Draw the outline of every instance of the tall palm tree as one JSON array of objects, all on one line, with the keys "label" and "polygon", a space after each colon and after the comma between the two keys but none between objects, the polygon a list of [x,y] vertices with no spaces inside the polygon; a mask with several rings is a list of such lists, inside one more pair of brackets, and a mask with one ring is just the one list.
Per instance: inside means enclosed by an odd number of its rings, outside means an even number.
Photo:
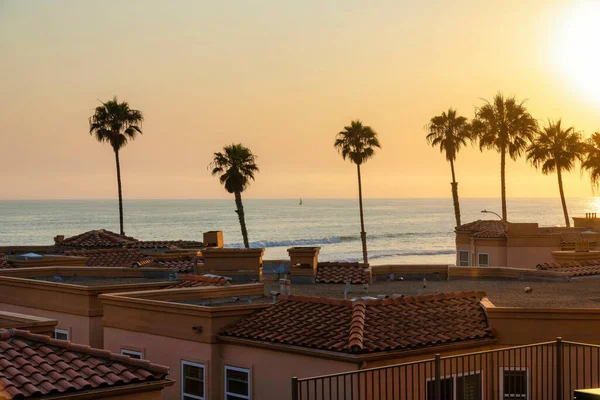
[{"label": "tall palm tree", "polygon": [[350,125],[345,127],[343,131],[339,132],[336,136],[334,146],[342,156],[344,160],[348,159],[357,166],[359,197],[360,218],[361,226],[361,236],[363,256],[363,261],[366,265],[368,261],[367,253],[366,234],[364,226],[364,221],[362,197],[361,165],[374,155],[375,148],[381,148],[376,132],[369,126],[365,126],[359,120],[351,121]]},{"label": "tall palm tree", "polygon": [[142,134],[141,126],[144,119],[142,112],[138,110],[131,109],[127,102],[119,103],[115,95],[113,99],[106,102],[96,108],[94,114],[89,120],[89,133],[95,137],[99,142],[106,142],[110,144],[114,151],[116,164],[119,202],[120,228],[120,234],[124,236],[123,219],[122,187],[119,154],[119,150],[127,144],[129,140],[134,140],[138,134]]},{"label": "tall palm tree", "polygon": [[224,185],[226,191],[235,195],[236,210],[240,224],[245,248],[250,248],[249,243],[241,194],[249,185],[251,180],[255,180],[254,173],[259,171],[256,161],[256,156],[247,148],[240,144],[232,144],[224,147],[222,152],[218,152],[214,153],[214,158],[209,167],[213,176],[219,175],[219,182]]},{"label": "tall palm tree", "polygon": [[471,127],[467,119],[462,116],[457,116],[457,110],[449,108],[447,113],[445,112],[438,116],[432,118],[425,128],[427,132],[426,141],[433,147],[439,146],[440,152],[445,153],[446,160],[450,162],[452,178],[452,183],[451,183],[456,222],[456,226],[461,226],[459,201],[458,192],[458,184],[455,177],[454,161],[456,160],[456,156],[460,149],[467,144],[467,141],[472,139],[471,131]]},{"label": "tall palm tree", "polygon": [[527,158],[535,168],[541,168],[543,174],[557,173],[559,189],[566,226],[570,227],[569,217],[564,194],[562,178],[562,171],[571,171],[577,159],[582,159],[585,152],[581,133],[574,130],[574,127],[563,128],[561,119],[555,122],[549,120],[547,125],[539,132],[535,136],[531,144],[527,149]]},{"label": "tall palm tree", "polygon": [[592,186],[593,189],[597,189],[600,183],[600,132],[596,132],[584,142],[585,154],[581,166],[582,170],[587,170],[589,173]]},{"label": "tall palm tree", "polygon": [[499,92],[491,102],[485,101],[484,105],[476,109],[476,114],[472,124],[473,133],[479,138],[480,150],[487,149],[493,149],[499,152],[501,156],[501,186],[502,208],[502,220],[507,221],[506,192],[506,181],[505,170],[507,152],[511,159],[516,160],[527,147],[537,129],[537,121],[531,116],[522,102],[517,102],[514,97],[505,97]]}]

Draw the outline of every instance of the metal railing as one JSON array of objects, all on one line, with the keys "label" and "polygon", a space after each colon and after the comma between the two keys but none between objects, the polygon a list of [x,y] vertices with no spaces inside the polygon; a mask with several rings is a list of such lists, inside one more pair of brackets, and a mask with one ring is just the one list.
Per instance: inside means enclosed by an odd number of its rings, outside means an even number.
[{"label": "metal railing", "polygon": [[308,378],[292,378],[292,400],[483,400],[562,400],[573,399],[573,390],[600,387],[600,346],[566,341],[557,337],[556,341],[442,357],[437,353],[433,359]]}]

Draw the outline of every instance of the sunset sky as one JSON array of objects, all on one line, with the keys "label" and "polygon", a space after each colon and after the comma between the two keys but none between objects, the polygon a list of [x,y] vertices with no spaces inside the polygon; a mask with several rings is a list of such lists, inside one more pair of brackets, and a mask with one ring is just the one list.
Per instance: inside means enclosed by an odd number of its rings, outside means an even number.
[{"label": "sunset sky", "polygon": [[[277,1],[6,1],[0,0],[0,139],[2,180],[0,199],[59,198],[116,198],[116,178],[113,152],[108,145],[97,143],[88,133],[88,119],[99,102],[117,96],[145,114],[144,134],[121,151],[124,198],[230,198],[207,169],[212,153],[232,142],[245,143],[257,156],[261,172],[245,196],[256,198],[315,198],[356,197],[356,168],[338,155],[332,145],[336,133],[355,118],[377,130],[383,147],[363,168],[364,197],[450,197],[450,167],[441,155],[426,144],[423,128],[430,118],[452,106],[471,119],[475,107],[499,91],[525,99],[531,114],[542,122],[559,117],[588,136],[600,129],[600,1],[503,0],[411,1]],[[472,147],[458,154],[457,175],[460,197],[499,197],[499,154]],[[544,176],[522,160],[507,164],[507,196],[558,196],[556,175]],[[577,169],[564,177],[567,198],[592,195],[588,177]]]}]

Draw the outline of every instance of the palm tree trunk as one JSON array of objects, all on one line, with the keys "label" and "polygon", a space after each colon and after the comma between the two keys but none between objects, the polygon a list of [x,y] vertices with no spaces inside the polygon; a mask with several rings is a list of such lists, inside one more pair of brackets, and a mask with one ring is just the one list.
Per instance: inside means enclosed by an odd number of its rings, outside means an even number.
[{"label": "palm tree trunk", "polygon": [[559,188],[561,199],[565,221],[566,227],[570,227],[570,223],[564,193],[562,179],[561,170],[558,165],[556,166],[557,170]]},{"label": "palm tree trunk", "polygon": [[504,143],[501,148],[501,185],[502,217],[503,221],[507,221],[507,216],[506,193],[505,171],[506,163],[506,146]]},{"label": "palm tree trunk", "polygon": [[124,231],[123,222],[123,212],[122,191],[121,176],[120,167],[120,163],[118,150],[115,150],[115,154],[117,174],[118,189],[119,205],[120,228],[120,233],[121,235],[125,235]]},{"label": "palm tree trunk", "polygon": [[450,160],[452,176],[452,184],[451,182],[452,189],[453,201],[456,221],[456,225],[457,227],[461,225],[460,218],[460,211],[458,193],[458,184],[455,179],[455,172],[453,162],[453,160]]},{"label": "palm tree trunk", "polygon": [[357,164],[358,181],[359,195],[360,220],[361,224],[361,239],[362,243],[363,261],[366,265],[368,262],[367,251],[366,234],[364,226],[363,204],[362,201],[362,188],[361,177],[360,164]]},{"label": "palm tree trunk", "polygon": [[245,220],[245,216],[241,196],[241,192],[235,191],[235,202],[237,207],[236,212],[238,215],[239,220],[245,248],[250,248],[248,239],[248,235]]}]

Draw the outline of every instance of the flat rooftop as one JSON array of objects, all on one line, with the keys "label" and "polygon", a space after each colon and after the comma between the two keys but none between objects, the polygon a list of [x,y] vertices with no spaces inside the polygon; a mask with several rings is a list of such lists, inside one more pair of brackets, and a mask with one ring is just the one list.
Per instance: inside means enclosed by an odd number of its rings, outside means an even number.
[{"label": "flat rooftop", "polygon": [[260,295],[248,295],[250,296],[228,297],[209,298],[197,299],[188,299],[172,301],[172,302],[177,303],[195,305],[209,307],[234,306],[240,305],[269,304],[273,303],[273,298]]},{"label": "flat rooftop", "polygon": [[[367,293],[361,284],[352,285],[348,298],[354,298],[368,296],[402,294],[408,296],[413,296],[421,294],[434,294],[438,292],[475,291],[485,291],[491,302],[498,307],[557,308],[600,308],[600,275],[587,277],[574,278],[569,282],[526,281],[512,280],[460,280],[440,281],[428,280],[427,288],[423,288],[423,283],[419,280],[376,282],[370,285]],[[292,284],[292,294],[340,298],[344,297],[345,284]],[[279,291],[279,282],[265,282],[265,293],[272,291]],[[532,293],[525,293],[525,287],[531,287]]]},{"label": "flat rooftop", "polygon": [[110,286],[134,284],[169,282],[175,282],[175,279],[169,278],[168,274],[165,276],[155,276],[133,277],[117,277],[95,276],[55,276],[51,277],[47,276],[26,278],[33,280],[59,283],[91,287],[102,286]]}]

